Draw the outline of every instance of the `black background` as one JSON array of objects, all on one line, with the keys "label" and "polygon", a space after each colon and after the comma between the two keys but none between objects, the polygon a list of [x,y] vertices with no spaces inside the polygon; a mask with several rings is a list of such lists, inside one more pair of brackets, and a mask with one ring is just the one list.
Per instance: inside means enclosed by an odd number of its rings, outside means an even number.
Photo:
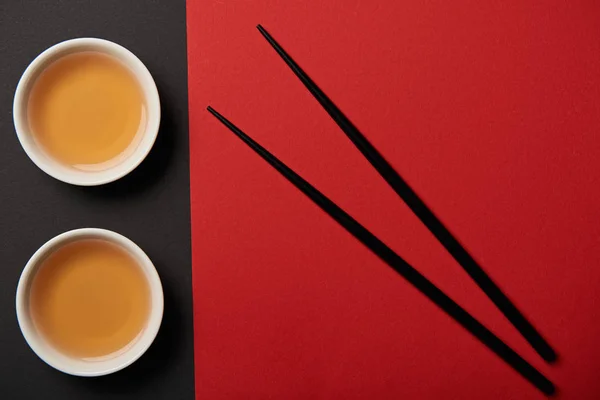
[{"label": "black background", "polygon": [[[0,0],[0,354],[0,399],[194,399],[190,240],[189,190],[185,0],[54,0]],[[18,328],[14,305],[16,287],[22,268],[39,246],[61,232],[82,227],[96,227],[110,229],[129,237],[144,249],[155,264],[161,277],[165,293],[165,313],[161,329],[155,343],[141,359],[121,372],[101,378],[72,377],[54,370],[43,362],[29,349]],[[161,97],[162,119],[159,137],[150,155],[138,169],[116,183],[92,188],[70,186],[47,176],[30,161],[19,145],[12,122],[12,101],[17,82],[30,61],[50,45],[68,39],[88,36],[112,40],[130,49],[144,62],[154,77]]]}]

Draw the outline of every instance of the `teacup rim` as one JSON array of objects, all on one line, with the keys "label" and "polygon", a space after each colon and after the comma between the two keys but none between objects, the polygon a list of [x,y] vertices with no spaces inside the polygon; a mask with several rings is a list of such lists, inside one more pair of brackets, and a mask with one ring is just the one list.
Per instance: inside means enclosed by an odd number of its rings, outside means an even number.
[{"label": "teacup rim", "polygon": [[[155,81],[145,64],[132,52],[123,46],[109,40],[91,37],[83,37],[70,39],[54,44],[35,57],[24,71],[17,85],[13,101],[13,122],[18,139],[27,156],[43,171],[54,178],[66,183],[81,186],[94,186],[106,184],[122,178],[138,167],[151,151],[158,135],[161,117],[161,110],[160,99]],[[138,81],[143,91],[147,109],[147,122],[139,144],[124,160],[114,166],[98,171],[85,171],[67,167],[47,155],[35,142],[27,121],[27,109],[26,105],[32,85],[37,77],[49,64],[62,56],[83,51],[91,51],[91,49],[111,55],[127,65]]]},{"label": "teacup rim", "polygon": [[[26,264],[21,274],[17,287],[15,303],[18,324],[26,342],[38,357],[53,368],[71,375],[89,377],[106,375],[122,370],[133,363],[141,357],[155,340],[161,325],[164,309],[164,298],[161,280],[153,263],[143,250],[130,239],[113,231],[97,228],[81,228],[62,233],[52,238],[42,245],[31,257]],[[148,280],[150,289],[151,303],[150,312],[146,326],[134,343],[119,354],[111,358],[104,360],[87,361],[74,359],[60,352],[44,340],[38,333],[29,314],[29,289],[37,268],[55,250],[69,243],[87,238],[94,238],[107,240],[120,246],[135,258]]]}]

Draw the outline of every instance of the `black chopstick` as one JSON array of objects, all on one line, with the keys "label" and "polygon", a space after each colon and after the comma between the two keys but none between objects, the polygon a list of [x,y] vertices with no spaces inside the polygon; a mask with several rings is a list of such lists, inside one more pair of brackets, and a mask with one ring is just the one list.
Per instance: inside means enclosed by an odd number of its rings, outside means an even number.
[{"label": "black chopstick", "polygon": [[219,113],[209,106],[207,110],[266,161],[350,233],[367,247],[381,259],[474,336],[501,358],[526,379],[546,395],[551,395],[556,391],[553,383],[549,380],[464,309],[438,288],[368,230],[333,202],[250,137]]},{"label": "black chopstick", "polygon": [[483,269],[428,207],[408,184],[394,169],[366,138],[311,79],[262,26],[258,24],[257,28],[260,32],[305,86],[363,155],[414,213],[483,291],[542,358],[548,362],[554,362],[557,358],[557,354],[549,344],[486,273]]}]

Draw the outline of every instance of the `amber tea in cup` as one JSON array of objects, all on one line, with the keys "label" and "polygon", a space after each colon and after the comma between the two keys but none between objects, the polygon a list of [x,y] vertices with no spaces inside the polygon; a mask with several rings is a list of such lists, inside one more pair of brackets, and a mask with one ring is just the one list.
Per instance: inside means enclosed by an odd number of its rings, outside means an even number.
[{"label": "amber tea in cup", "polygon": [[122,178],[136,168],[150,152],[157,138],[161,117],[160,99],[154,79],[142,61],[127,49],[113,42],[96,38],[77,38],[61,42],[50,47],[37,56],[26,68],[16,88],[13,104],[13,121],[18,139],[27,156],[45,173],[66,183],[82,186],[93,186],[106,184]]},{"label": "amber tea in cup", "polygon": [[129,155],[139,141],[146,125],[146,108],[142,88],[132,71],[118,59],[110,55],[95,51],[82,51],[60,57],[45,68],[37,78],[32,86],[27,107],[27,118],[32,134],[39,145],[55,160],[72,167],[85,170],[101,170],[117,163]]},{"label": "amber tea in cup", "polygon": [[81,239],[65,245],[48,256],[41,264],[31,283],[29,304],[31,317],[36,328],[51,345],[63,353],[72,357],[90,359],[108,356],[126,348],[142,331],[147,321],[150,308],[150,292],[146,277],[135,259],[126,251],[115,244],[104,240],[94,239]]}]

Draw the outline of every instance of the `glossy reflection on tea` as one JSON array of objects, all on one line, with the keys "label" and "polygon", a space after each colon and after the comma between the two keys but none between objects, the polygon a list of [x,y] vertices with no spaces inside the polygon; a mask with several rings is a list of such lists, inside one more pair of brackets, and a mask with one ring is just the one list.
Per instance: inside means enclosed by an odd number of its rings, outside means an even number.
[{"label": "glossy reflection on tea", "polygon": [[48,155],[63,164],[83,170],[101,170],[115,165],[124,159],[134,150],[144,131],[147,119],[143,92],[139,83],[134,75],[122,62],[111,56],[98,52],[86,51],[63,56],[49,65],[34,82],[27,107],[27,117],[30,129],[35,139]]},{"label": "glossy reflection on tea", "polygon": [[101,358],[118,352],[134,342],[143,330],[149,316],[151,302],[149,285],[142,269],[129,253],[117,245],[107,241],[95,239],[82,239],[62,246],[43,261],[33,279],[30,294],[30,311],[35,327],[50,344],[63,353],[73,357],[87,359]]}]

